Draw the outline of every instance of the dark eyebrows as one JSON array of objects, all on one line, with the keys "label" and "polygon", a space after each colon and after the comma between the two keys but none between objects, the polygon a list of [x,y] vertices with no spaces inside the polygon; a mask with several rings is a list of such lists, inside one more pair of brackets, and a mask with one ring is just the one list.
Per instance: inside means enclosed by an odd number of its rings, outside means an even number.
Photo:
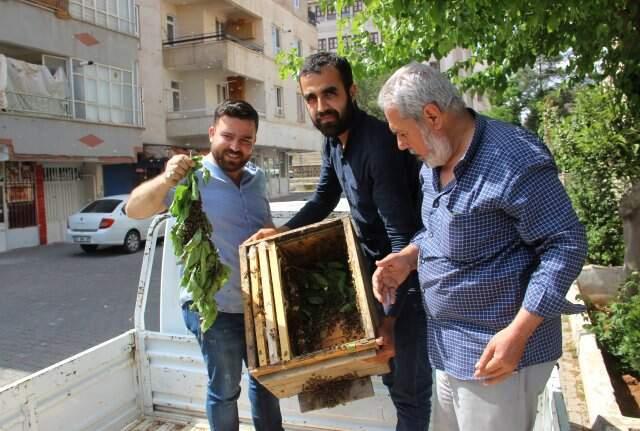
[{"label": "dark eyebrows", "polygon": [[[328,94],[338,94],[338,87],[333,85],[321,89],[320,92],[325,95]],[[312,97],[316,97],[316,93],[312,92],[308,92],[310,93],[305,93],[303,96],[305,100],[309,101]]]},{"label": "dark eyebrows", "polygon": [[338,90],[339,89],[335,86],[331,86],[324,88],[322,91],[323,94],[337,94]]}]

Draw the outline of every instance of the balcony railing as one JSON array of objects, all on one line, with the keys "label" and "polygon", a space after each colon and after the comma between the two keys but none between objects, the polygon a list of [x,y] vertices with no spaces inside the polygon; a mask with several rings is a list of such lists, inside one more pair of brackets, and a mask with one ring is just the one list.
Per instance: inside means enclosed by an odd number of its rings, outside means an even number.
[{"label": "balcony railing", "polygon": [[103,123],[140,126],[144,125],[141,89],[135,86],[137,101],[136,106],[110,106],[78,99],[60,98],[9,91],[5,91],[6,99],[1,110],[2,112],[28,114],[36,116],[44,116],[58,118],[81,120]]},{"label": "balcony railing", "polygon": [[64,99],[45,96],[14,92],[10,91],[5,91],[7,102],[4,111],[11,112],[19,112],[57,117],[72,118],[72,101],[69,99]]},{"label": "balcony railing", "polygon": [[203,43],[213,42],[230,41],[238,44],[253,51],[260,53],[264,53],[264,48],[262,45],[246,40],[241,39],[233,35],[222,32],[218,32],[216,33],[209,33],[185,36],[163,41],[163,47],[170,47],[183,46],[185,45]]},{"label": "balcony railing", "polygon": [[69,11],[69,0],[25,0],[29,3],[33,3],[33,4],[53,10],[58,18],[70,18]]}]

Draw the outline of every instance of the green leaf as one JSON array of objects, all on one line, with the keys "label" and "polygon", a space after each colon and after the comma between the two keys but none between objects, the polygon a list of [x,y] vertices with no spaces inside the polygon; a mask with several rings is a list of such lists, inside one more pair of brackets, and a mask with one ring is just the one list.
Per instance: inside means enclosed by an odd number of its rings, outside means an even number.
[{"label": "green leaf", "polygon": [[[196,173],[202,166],[202,156],[193,156],[194,167],[187,173],[185,182],[177,187],[170,209],[171,213],[176,219],[176,223],[171,229],[170,238],[174,246],[174,251],[178,259],[183,265],[183,272],[180,283],[192,295],[194,306],[201,315],[201,326],[204,332],[211,327],[217,316],[217,307],[215,299],[215,294],[227,281],[230,275],[230,268],[220,262],[218,253],[210,238],[212,231],[212,227],[205,214],[192,210],[192,203],[200,201],[200,194],[198,180]],[[205,184],[210,178],[210,173],[207,169],[203,169],[203,180]]]},{"label": "green leaf", "polygon": [[196,263],[199,263],[202,253],[202,249],[198,247],[193,247],[192,249],[186,252],[185,267],[185,268],[189,269],[193,267]]}]

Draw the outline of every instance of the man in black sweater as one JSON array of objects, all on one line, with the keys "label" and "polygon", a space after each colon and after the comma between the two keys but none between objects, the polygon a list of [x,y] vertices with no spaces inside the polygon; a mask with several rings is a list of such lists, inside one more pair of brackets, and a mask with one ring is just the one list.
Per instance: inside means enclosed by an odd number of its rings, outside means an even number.
[{"label": "man in black sweater", "polygon": [[[309,113],[315,126],[324,136],[322,163],[320,178],[314,195],[296,215],[283,226],[272,229],[262,229],[249,239],[254,240],[324,220],[335,208],[343,192],[349,203],[359,241],[372,275],[375,268],[375,262],[405,247],[421,226],[420,215],[421,191],[419,181],[420,162],[413,156],[398,149],[395,138],[386,124],[359,109],[354,100],[356,90],[348,60],[331,53],[322,52],[311,55],[306,59],[299,76],[299,83]],[[427,353],[425,314],[415,272],[385,308],[385,315],[378,330],[383,354],[396,356],[390,362],[392,371],[383,377],[397,411],[397,430],[428,430],[432,377]]]}]

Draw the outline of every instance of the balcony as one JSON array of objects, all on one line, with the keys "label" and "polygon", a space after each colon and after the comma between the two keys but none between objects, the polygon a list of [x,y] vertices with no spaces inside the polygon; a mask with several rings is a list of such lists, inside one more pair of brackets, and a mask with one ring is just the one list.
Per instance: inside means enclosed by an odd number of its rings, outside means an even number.
[{"label": "balcony", "polygon": [[[265,114],[257,108],[260,117],[260,121],[257,140],[257,146],[267,146],[294,151],[315,151],[319,135],[316,130],[299,124],[288,124],[273,122],[266,119]],[[183,140],[206,137],[212,120],[214,108],[206,108],[202,109],[167,113],[167,136],[172,139]]]},{"label": "balcony", "polygon": [[[262,13],[261,8],[263,0],[218,0],[218,4],[221,8],[233,10],[252,11],[259,17]],[[198,6],[203,3],[202,0],[164,0],[167,4],[181,7],[194,5]]]},{"label": "balcony", "polygon": [[37,6],[52,10],[58,18],[66,19],[70,18],[69,11],[69,4],[68,0],[26,0],[27,3],[31,3]]},{"label": "balcony", "polygon": [[[132,126],[142,126],[142,91],[132,80],[133,72],[113,67],[60,57],[49,56],[33,51],[24,50],[20,51],[0,47],[0,76],[6,77],[0,84],[0,113],[68,120],[81,120],[93,122]],[[2,51],[11,52],[31,61],[20,60],[4,55]],[[69,80],[68,76],[73,76],[73,82]]]},{"label": "balcony", "polygon": [[[207,135],[214,113],[215,107],[197,109],[176,111],[167,113],[167,137],[172,138],[181,139]],[[255,105],[253,102],[249,101],[256,109],[260,117],[261,123],[265,118],[265,112]]]},{"label": "balcony", "polygon": [[129,107],[104,105],[97,102],[90,102],[86,100],[66,98],[59,98],[35,94],[23,93],[5,90],[0,92],[0,113],[15,114],[56,119],[89,121],[99,123],[133,126],[143,126],[143,120],[141,108],[141,89],[137,87],[132,87],[137,97],[136,105]]},{"label": "balcony", "polygon": [[72,112],[72,99],[49,97],[47,96],[5,91],[5,101],[2,100],[2,92],[0,92],[0,110],[3,112],[16,112],[35,115],[39,116],[54,117],[69,119],[73,117]]},{"label": "balcony", "polygon": [[233,73],[258,80],[262,80],[267,66],[263,46],[251,41],[242,40],[227,33],[212,33],[207,34],[187,36],[163,42],[163,54],[165,67],[172,70],[181,71],[208,69],[217,69],[229,71]]}]

